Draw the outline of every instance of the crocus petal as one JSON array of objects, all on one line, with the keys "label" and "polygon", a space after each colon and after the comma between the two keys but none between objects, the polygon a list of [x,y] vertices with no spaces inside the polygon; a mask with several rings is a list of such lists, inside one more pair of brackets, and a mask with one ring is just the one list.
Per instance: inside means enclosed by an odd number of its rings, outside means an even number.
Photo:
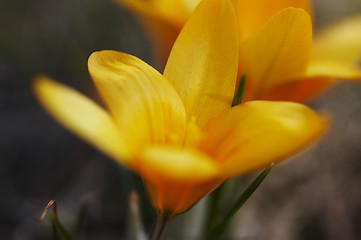
[{"label": "crocus petal", "polygon": [[[312,58],[309,63],[306,73],[307,77],[330,77],[343,79],[350,80],[361,80],[361,68],[354,63],[347,62],[345,61],[341,61],[337,59],[327,58]],[[361,49],[360,54],[361,56]]]},{"label": "crocus petal", "polygon": [[264,100],[277,101],[305,102],[310,100],[336,83],[335,79],[332,77],[306,77],[300,79],[284,83],[276,86],[277,87],[267,89],[261,96],[260,99]]},{"label": "crocus petal", "polygon": [[213,159],[202,153],[192,149],[183,148],[154,146],[155,147],[148,147],[144,149],[139,157],[139,164],[141,169],[142,176],[146,176],[163,175],[170,179],[185,180],[197,181],[211,178],[216,176],[218,172],[218,165],[213,160]]},{"label": "crocus petal", "polygon": [[285,8],[290,7],[301,8],[307,11],[312,16],[312,12],[309,0],[277,0],[271,1],[259,0],[245,1],[235,0],[231,0],[235,8],[238,21],[239,31],[239,38],[240,42],[244,42],[244,41],[253,34],[270,18],[278,12]]},{"label": "crocus petal", "polygon": [[154,57],[152,64],[160,69],[164,69],[165,64],[169,55],[171,49],[182,27],[193,10],[196,4],[198,4],[199,0],[150,0],[146,1],[142,0],[116,0],[122,5],[133,12],[138,19],[149,36],[153,47],[151,50]]},{"label": "crocus petal", "polygon": [[182,26],[186,20],[189,14],[188,6],[184,6],[183,1],[177,0],[153,0],[149,1],[139,0],[118,0],[116,1],[135,12],[138,16],[145,17],[150,21],[162,21],[172,25],[177,28]]},{"label": "crocus petal", "polygon": [[172,86],[161,74],[144,62],[134,56],[114,51],[103,51],[93,53],[90,57],[88,63],[90,73],[94,81],[96,86],[122,132],[127,139],[136,148],[145,144],[175,144],[183,141],[183,137],[185,130],[185,111],[180,98],[175,90]]},{"label": "crocus petal", "polygon": [[252,36],[246,41],[241,50],[240,57],[240,72],[246,75],[246,99],[259,99],[265,89],[296,79],[302,76],[307,66],[311,51],[312,31],[312,27],[310,17],[304,10],[295,8],[287,8],[275,15]]},{"label": "crocus petal", "polygon": [[202,181],[178,181],[173,179],[169,179],[162,176],[156,176],[147,179],[143,178],[152,203],[155,208],[161,213],[165,213],[174,215],[183,213],[190,208],[202,198],[209,194],[219,186],[225,179],[213,179]]},{"label": "crocus petal", "polygon": [[106,154],[119,162],[128,166],[132,164],[130,161],[128,145],[121,136],[116,124],[108,113],[88,98],[76,91],[44,76],[41,76],[36,78],[33,85],[36,96],[39,101],[50,114],[65,127]]},{"label": "crocus petal", "polygon": [[222,171],[227,177],[246,173],[250,171],[265,167],[273,162],[277,162],[302,150],[316,139],[325,130],[325,121],[313,111],[300,103],[282,102],[252,101],[237,106],[226,111],[213,120],[206,126],[205,131],[208,135],[202,148],[212,156],[219,161]]},{"label": "crocus petal", "polygon": [[202,127],[208,120],[216,115],[226,108],[231,106],[232,98],[236,80],[238,53],[237,31],[235,15],[232,6],[228,0],[208,0],[200,3],[194,11],[192,15],[182,30],[173,47],[164,72],[164,76],[173,83],[184,103],[188,119],[195,115],[197,124]]},{"label": "crocus petal", "polygon": [[338,60],[342,62],[355,63],[361,60],[361,15],[356,17],[350,18],[340,22],[323,30],[316,35],[313,43],[313,56],[316,57],[326,58]]},{"label": "crocus petal", "polygon": [[185,148],[181,148],[149,147],[142,152],[137,161],[139,164],[140,173],[145,183],[154,207],[161,212],[166,212],[174,214],[182,213],[196,203],[200,199],[213,190],[224,180],[218,178],[218,166],[211,158],[196,150]]},{"label": "crocus petal", "polygon": [[186,8],[188,10],[189,14],[195,9],[198,4],[199,4],[200,0],[181,0]]},{"label": "crocus petal", "polygon": [[170,53],[172,47],[181,29],[181,26],[177,27],[174,26],[165,21],[157,19],[151,19],[141,16],[143,17],[139,17],[139,20],[143,26],[144,30],[146,31],[149,36],[149,39],[152,45],[151,51],[153,57],[152,61],[154,66],[158,69],[163,70],[166,62]]}]

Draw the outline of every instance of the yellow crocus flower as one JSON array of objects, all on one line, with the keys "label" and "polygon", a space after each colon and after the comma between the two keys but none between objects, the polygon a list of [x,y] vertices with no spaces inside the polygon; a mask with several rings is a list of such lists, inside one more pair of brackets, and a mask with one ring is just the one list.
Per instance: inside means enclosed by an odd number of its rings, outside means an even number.
[{"label": "yellow crocus flower", "polygon": [[[309,22],[307,29],[302,28],[306,35],[293,44],[301,46],[297,51],[305,51],[300,59],[296,59],[297,54],[288,52],[288,48],[277,48],[276,52],[270,53],[268,45],[272,37],[279,41],[271,40],[275,44],[291,44],[288,39],[295,39],[288,36],[298,30],[293,25],[292,15],[283,14],[279,16],[283,9],[289,7],[301,8],[312,15],[312,8],[309,0],[277,0],[273,1],[265,0],[230,0],[236,12],[238,26],[240,58],[239,65],[239,76],[246,73],[247,83],[246,100],[262,99],[267,100],[283,100],[301,102],[307,101],[318,93],[334,83],[336,79],[361,80],[361,71],[357,64],[361,58],[361,17],[351,19],[323,31],[314,38],[311,45],[312,33],[312,27]],[[162,62],[163,56],[167,56],[181,28],[200,0],[116,0],[121,4],[134,12],[142,22],[149,33],[154,44],[155,55],[159,58],[157,62]],[[273,27],[278,25],[277,21],[289,21],[290,25],[283,27],[293,28],[289,34],[282,30],[278,31]],[[289,69],[290,62],[296,64],[296,69]],[[266,29],[273,29],[273,32],[267,32]],[[263,55],[268,56],[266,60]]]},{"label": "yellow crocus flower", "polygon": [[[297,153],[313,142],[325,129],[325,120],[307,107],[298,103],[283,102],[252,101],[230,108],[237,79],[238,45],[235,14],[232,6],[228,0],[206,0],[200,3],[181,32],[170,55],[163,75],[147,64],[134,56],[114,51],[102,51],[93,53],[88,60],[89,71],[107,109],[103,108],[78,92],[44,76],[38,77],[34,83],[34,89],[37,97],[46,110],[64,126],[124,166],[138,173],[143,179],[155,208],[161,213],[179,214],[187,210],[200,199],[218,187],[225,179],[259,169]],[[307,14],[301,9],[290,9],[285,12],[293,15],[302,22]]]}]

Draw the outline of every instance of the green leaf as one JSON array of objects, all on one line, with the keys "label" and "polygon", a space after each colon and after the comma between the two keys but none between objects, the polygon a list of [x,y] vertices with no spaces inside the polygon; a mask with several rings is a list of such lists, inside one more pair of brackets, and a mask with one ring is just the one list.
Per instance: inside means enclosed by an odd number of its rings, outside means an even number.
[{"label": "green leaf", "polygon": [[249,198],[260,185],[268,174],[272,168],[274,164],[272,163],[269,167],[262,172],[248,187],[239,197],[234,205],[228,213],[220,223],[214,227],[212,231],[208,232],[207,237],[208,240],[219,239],[222,234],[225,230],[229,224],[231,220],[236,213],[243,205]]},{"label": "green leaf", "polygon": [[232,104],[231,108],[242,103],[244,97],[245,87],[245,82],[246,78],[245,74],[243,74],[237,86],[237,88],[235,92]]}]

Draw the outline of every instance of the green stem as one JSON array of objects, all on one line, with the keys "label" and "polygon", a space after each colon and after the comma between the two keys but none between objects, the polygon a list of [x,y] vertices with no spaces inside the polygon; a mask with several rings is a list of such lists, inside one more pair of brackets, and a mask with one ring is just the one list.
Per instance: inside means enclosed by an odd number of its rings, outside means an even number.
[{"label": "green stem", "polygon": [[163,214],[158,212],[157,213],[153,229],[151,234],[150,235],[149,240],[163,240],[165,236],[166,230],[167,230],[170,223],[173,218],[170,214],[164,213]]}]

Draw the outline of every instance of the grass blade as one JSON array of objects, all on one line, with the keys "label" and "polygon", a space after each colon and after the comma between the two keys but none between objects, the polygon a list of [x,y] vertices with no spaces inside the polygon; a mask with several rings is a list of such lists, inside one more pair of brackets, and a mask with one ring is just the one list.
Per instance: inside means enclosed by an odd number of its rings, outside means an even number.
[{"label": "grass blade", "polygon": [[214,227],[212,231],[208,232],[207,239],[211,240],[215,240],[220,238],[220,237],[227,227],[235,214],[244,204],[260,185],[266,177],[272,168],[274,164],[272,163],[269,167],[262,172],[248,187],[239,197],[234,205],[228,213],[220,223]]}]

